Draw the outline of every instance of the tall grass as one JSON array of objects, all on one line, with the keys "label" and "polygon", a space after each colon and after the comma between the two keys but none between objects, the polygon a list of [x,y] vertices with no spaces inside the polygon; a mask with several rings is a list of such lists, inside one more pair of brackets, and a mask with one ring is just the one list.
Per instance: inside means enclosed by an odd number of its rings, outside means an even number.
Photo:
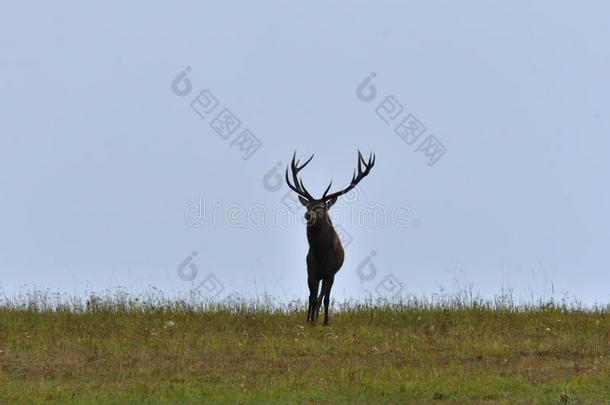
[{"label": "tall grass", "polygon": [[[306,307],[306,301],[297,299],[287,302],[265,293],[261,298],[249,299],[234,293],[223,299],[217,300],[208,298],[196,290],[180,295],[169,296],[153,286],[138,294],[130,294],[123,288],[117,287],[99,292],[91,292],[84,296],[80,296],[38,289],[21,289],[15,296],[0,295],[0,310],[11,310],[41,312],[59,312],[66,311],[77,313],[108,311],[131,312],[166,311],[179,312],[274,313],[291,313],[301,311]],[[514,299],[513,289],[504,289],[497,295],[490,299],[484,298],[474,292],[472,286],[463,286],[457,291],[450,293],[443,290],[430,296],[406,296],[390,299],[369,296],[359,300],[352,299],[341,302],[331,301],[332,312],[338,313],[362,310],[374,310],[387,309],[396,311],[431,310],[479,310],[519,312],[553,310],[576,312],[601,313],[610,312],[610,304],[598,304],[586,306],[576,299],[556,299],[552,293],[546,298]]]}]

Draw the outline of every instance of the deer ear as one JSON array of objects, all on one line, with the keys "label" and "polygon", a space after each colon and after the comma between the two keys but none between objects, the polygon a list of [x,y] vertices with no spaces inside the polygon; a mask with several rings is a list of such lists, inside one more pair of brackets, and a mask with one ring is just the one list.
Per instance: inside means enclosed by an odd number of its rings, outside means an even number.
[{"label": "deer ear", "polygon": [[332,205],[334,205],[337,200],[338,197],[335,197],[327,201],[326,206],[327,209],[330,209]]},{"label": "deer ear", "polygon": [[303,206],[307,207],[309,202],[308,200],[303,197],[299,196],[299,200]]}]

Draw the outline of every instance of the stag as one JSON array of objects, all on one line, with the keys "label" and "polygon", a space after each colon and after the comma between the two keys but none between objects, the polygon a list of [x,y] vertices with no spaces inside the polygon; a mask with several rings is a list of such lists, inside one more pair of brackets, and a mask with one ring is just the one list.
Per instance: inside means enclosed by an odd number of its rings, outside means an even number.
[{"label": "stag", "polygon": [[[310,290],[307,318],[307,322],[313,324],[317,322],[322,301],[324,305],[324,326],[329,324],[328,310],[330,299],[330,294],[335,275],[341,267],[344,261],[344,251],[339,237],[334,228],[327,211],[336,202],[338,197],[349,192],[364,178],[368,175],[375,162],[375,155],[371,152],[367,163],[358,149],[358,163],[350,184],[342,190],[329,194],[328,193],[332,185],[332,180],[320,199],[314,199],[304,186],[302,179],[297,174],[313,159],[313,155],[299,167],[300,160],[296,160],[296,150],[293,155],[290,167],[293,185],[289,178],[289,167],[286,168],[286,182],[291,189],[296,192],[301,203],[307,209],[304,216],[307,224],[307,235],[309,250],[306,258],[309,292]],[[321,291],[318,295],[320,281],[322,281]]]}]

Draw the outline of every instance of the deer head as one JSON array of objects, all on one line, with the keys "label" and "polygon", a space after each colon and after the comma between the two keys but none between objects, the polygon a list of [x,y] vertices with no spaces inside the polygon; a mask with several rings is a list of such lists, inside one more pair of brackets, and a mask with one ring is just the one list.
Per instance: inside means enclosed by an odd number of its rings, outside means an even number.
[{"label": "deer head", "polygon": [[289,187],[298,194],[300,203],[308,209],[304,216],[307,222],[308,227],[317,227],[324,223],[330,224],[330,219],[328,216],[328,211],[332,205],[336,202],[338,197],[347,193],[355,187],[362,179],[368,175],[375,162],[375,156],[372,152],[369,156],[367,163],[358,149],[358,155],[357,172],[355,168],[350,185],[342,190],[329,194],[328,193],[332,185],[332,179],[321,199],[316,199],[307,191],[301,178],[298,177],[298,173],[313,159],[313,155],[299,167],[300,160],[296,160],[296,150],[293,155],[290,167],[293,184],[289,180],[289,168],[286,169],[286,181]]}]

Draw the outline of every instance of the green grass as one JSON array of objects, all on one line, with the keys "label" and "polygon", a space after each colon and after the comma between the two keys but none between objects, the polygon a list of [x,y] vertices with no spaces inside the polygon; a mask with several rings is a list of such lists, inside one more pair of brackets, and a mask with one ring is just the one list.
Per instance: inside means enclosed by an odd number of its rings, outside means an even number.
[{"label": "green grass", "polygon": [[38,298],[22,301],[0,301],[0,403],[33,403],[51,401],[65,403],[328,403],[499,403],[610,404],[610,311],[607,307],[586,310],[560,305],[515,306],[495,303],[448,301],[434,303],[413,301],[391,304],[345,304],[334,307],[329,327],[305,325],[302,305],[280,307],[265,303],[232,302],[191,305],[184,301],[138,300],[124,297],[94,298],[82,303],[75,299],[68,303]]}]

